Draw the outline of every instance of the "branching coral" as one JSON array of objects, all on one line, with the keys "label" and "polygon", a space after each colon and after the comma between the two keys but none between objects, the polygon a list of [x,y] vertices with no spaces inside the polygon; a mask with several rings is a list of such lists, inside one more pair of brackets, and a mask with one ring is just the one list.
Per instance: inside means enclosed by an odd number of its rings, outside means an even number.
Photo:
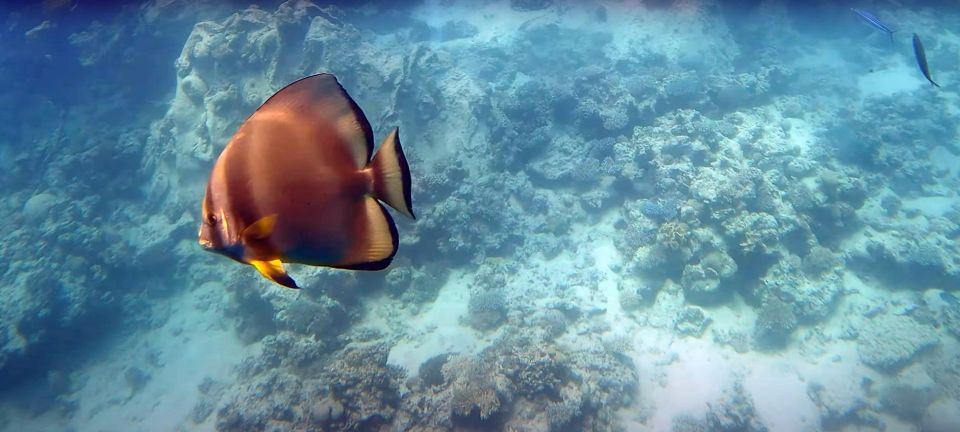
[{"label": "branching coral", "polygon": [[465,417],[475,413],[482,420],[486,420],[500,411],[502,406],[508,404],[512,398],[511,387],[507,378],[494,369],[494,365],[489,362],[469,356],[458,355],[451,358],[445,363],[442,370],[445,382],[450,383],[451,389],[449,405],[452,414]]},{"label": "branching coral", "polygon": [[656,240],[657,244],[662,246],[668,250],[675,251],[689,245],[690,233],[688,225],[682,222],[674,221],[667,221],[661,225],[656,234]]}]

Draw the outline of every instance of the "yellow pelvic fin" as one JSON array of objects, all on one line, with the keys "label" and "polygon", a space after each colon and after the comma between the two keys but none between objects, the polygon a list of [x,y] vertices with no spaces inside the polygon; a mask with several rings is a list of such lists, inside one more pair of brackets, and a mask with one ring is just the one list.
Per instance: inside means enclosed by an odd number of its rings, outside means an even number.
[{"label": "yellow pelvic fin", "polygon": [[283,263],[278,259],[277,260],[267,261],[259,261],[255,260],[250,262],[264,277],[274,282],[289,288],[295,289],[299,288],[296,283],[286,272],[283,267]]},{"label": "yellow pelvic fin", "polygon": [[241,234],[242,239],[246,241],[257,240],[261,240],[270,236],[274,230],[277,218],[277,214],[272,214],[267,216],[262,217],[252,224],[246,227]]}]

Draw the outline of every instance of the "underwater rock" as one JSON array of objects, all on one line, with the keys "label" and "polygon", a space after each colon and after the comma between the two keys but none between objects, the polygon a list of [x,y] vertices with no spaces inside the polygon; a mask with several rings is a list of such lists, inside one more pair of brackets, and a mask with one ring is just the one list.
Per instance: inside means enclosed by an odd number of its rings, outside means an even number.
[{"label": "underwater rock", "polygon": [[888,384],[880,389],[880,405],[883,410],[892,413],[906,421],[917,423],[927,410],[928,406],[935,400],[937,392],[933,383],[929,382],[905,382]]},{"label": "underwater rock", "polygon": [[484,290],[486,289],[473,289],[471,292],[468,307],[468,314],[467,321],[471,327],[477,330],[484,331],[495,329],[505,320],[507,311],[506,302],[503,291],[498,289]]},{"label": "underwater rock", "polygon": [[534,398],[539,395],[558,396],[561,386],[570,379],[569,374],[568,360],[565,352],[560,350],[554,344],[542,343],[538,339],[507,338],[497,348],[506,354],[500,364],[501,371],[509,378],[517,395],[529,398]]},{"label": "underwater rock", "polygon": [[775,296],[790,304],[798,319],[805,322],[812,321],[819,321],[827,317],[843,291],[841,275],[837,273],[826,273],[817,279],[810,279],[804,274],[802,260],[795,255],[785,254],[769,268],[760,279],[761,284],[757,289],[756,295],[760,298],[768,295]]},{"label": "underwater rock", "polygon": [[501,407],[509,403],[512,398],[512,393],[509,388],[507,378],[495,371],[489,363],[466,356],[455,356],[443,365],[444,381],[451,383],[450,407],[452,415],[461,417],[478,416],[479,420],[483,421],[500,411]]},{"label": "underwater rock", "polygon": [[244,284],[241,286],[227,285],[230,295],[230,302],[227,313],[235,318],[235,328],[240,339],[245,343],[253,343],[275,332],[277,328],[275,320],[276,312],[274,305],[264,294],[256,290],[249,289],[248,285]]},{"label": "underwater rock", "polygon": [[750,351],[751,343],[751,338],[747,332],[736,330],[724,330],[712,329],[714,342],[723,345],[727,345],[734,349],[734,351],[741,354]]},{"label": "underwater rock", "polygon": [[803,269],[811,276],[819,276],[834,269],[842,264],[842,260],[834,253],[830,249],[820,246],[814,246],[810,251],[803,259]]},{"label": "underwater rock", "polygon": [[322,425],[339,420],[344,412],[344,408],[342,404],[335,399],[328,397],[318,401],[311,407],[309,412],[312,424]]},{"label": "underwater rock", "polygon": [[720,293],[721,282],[732,277],[737,272],[737,264],[729,255],[721,251],[713,251],[703,257],[698,264],[690,264],[685,267],[680,281],[688,301],[699,304],[710,304],[728,296],[730,293]]},{"label": "underwater rock", "polygon": [[[585,427],[591,430],[609,430],[616,424],[615,411],[629,405],[638,380],[635,369],[626,355],[611,353],[598,344],[586,341],[575,348],[555,343],[552,338],[545,338],[537,328],[517,327],[504,332],[494,343],[476,355],[458,354],[439,356],[421,365],[423,383],[430,387],[426,392],[413,391],[405,394],[394,424],[406,430],[449,430],[455,427],[474,427],[486,429],[500,429],[516,427],[520,430],[562,430]],[[435,369],[439,366],[442,370],[441,376],[437,376]]]},{"label": "underwater rock", "polygon": [[190,418],[195,424],[203,423],[214,411],[222,396],[226,387],[223,383],[214,380],[206,376],[198,386],[198,391],[201,395],[191,411]]},{"label": "underwater rock", "polygon": [[855,209],[860,209],[864,204],[868,196],[868,193],[862,180],[858,177],[842,174],[828,169],[820,170],[820,187],[829,200],[845,202]]},{"label": "underwater rock", "polygon": [[621,279],[618,284],[619,300],[621,308],[626,311],[636,311],[645,305],[653,302],[655,298],[656,292],[653,287],[633,277],[627,277]]},{"label": "underwater rock", "polygon": [[510,5],[512,9],[520,11],[535,11],[545,9],[553,4],[553,0],[510,0]]},{"label": "underwater rock", "polygon": [[400,397],[399,389],[405,373],[397,367],[387,364],[391,344],[376,342],[362,345],[349,345],[335,354],[331,360],[321,371],[321,380],[330,386],[331,394],[343,405],[345,414],[341,420],[347,429],[364,430],[374,425],[389,422],[395,414]]},{"label": "underwater rock", "polygon": [[394,264],[387,272],[385,279],[387,292],[392,296],[398,298],[404,303],[416,307],[428,305],[435,300],[446,276],[445,271],[429,271],[425,268]]},{"label": "underwater rock", "polygon": [[218,432],[242,432],[254,430],[265,430],[269,428],[290,428],[296,419],[291,405],[299,405],[305,400],[310,400],[321,395],[322,391],[315,380],[303,380],[294,375],[275,370],[271,370],[235,384],[217,410],[215,426]]},{"label": "underwater rock", "polygon": [[719,432],[764,432],[768,431],[767,427],[761,422],[755,411],[752,398],[744,391],[742,384],[738,382],[733,389],[726,390],[722,399],[716,403],[708,403],[709,409],[706,415],[707,430]]},{"label": "underwater rock", "polygon": [[[858,271],[874,274],[886,284],[904,289],[925,289],[933,287],[941,289],[952,289],[960,280],[960,245],[946,238],[939,229],[935,230],[926,229],[911,223],[903,223],[894,229],[876,233],[868,239],[850,248],[850,258],[848,266]],[[933,218],[929,223],[941,225],[940,218]],[[952,224],[948,223],[942,226],[948,229]]]},{"label": "underwater rock", "polygon": [[467,21],[459,20],[454,21],[447,21],[440,29],[440,37],[442,41],[448,41],[473,37],[478,34],[479,31],[477,27]]},{"label": "underwater rock", "polygon": [[522,244],[524,235],[542,230],[544,220],[552,220],[554,224],[566,225],[569,217],[569,206],[561,211],[559,204],[533,196],[529,202],[540,210],[538,216],[511,205],[489,206],[473,205],[478,200],[491,202],[510,203],[511,196],[529,195],[536,189],[524,177],[507,175],[481,176],[468,182],[459,182],[460,186],[442,201],[419,212],[418,221],[411,236],[419,237],[421,242],[433,243],[445,259],[452,263],[465,263],[479,255],[496,256],[499,252]]},{"label": "underwater rock", "polygon": [[782,225],[780,219],[770,214],[761,212],[756,213],[748,212],[741,212],[735,216],[722,221],[725,237],[731,243],[739,246],[736,254],[741,256],[756,252],[765,253],[775,248],[779,243],[781,237],[794,227]]},{"label": "underwater rock", "polygon": [[902,208],[903,206],[902,200],[895,194],[886,194],[881,200],[880,204],[881,208],[885,211],[886,216],[891,217],[896,217]]},{"label": "underwater rock", "polygon": [[[856,391],[852,392],[844,388],[843,383],[839,386],[830,385],[829,387],[819,382],[811,382],[808,386],[807,392],[811,400],[819,407],[821,422],[825,429],[837,429],[849,425],[869,426],[881,431],[886,429],[884,423],[872,409],[870,402],[866,400],[866,396]],[[865,377],[859,384],[858,390],[870,391],[873,382]],[[856,383],[851,384],[856,387]]]},{"label": "underwater rock", "polygon": [[417,375],[423,385],[430,387],[443,385],[445,381],[442,371],[445,364],[452,354],[448,353],[439,354],[426,360],[419,366]]},{"label": "underwater rock", "polygon": [[929,327],[918,323],[909,316],[884,314],[866,321],[860,329],[857,348],[861,360],[869,366],[886,371],[897,370],[912,362],[917,354],[938,344],[939,340],[935,331]]},{"label": "underwater rock", "polygon": [[554,338],[562,335],[567,329],[570,323],[566,315],[561,311],[555,308],[545,309],[538,317],[536,321],[539,326],[544,329],[546,338]]},{"label": "underwater rock", "polygon": [[674,417],[672,420],[670,432],[709,432],[708,426],[706,420],[698,419],[687,414],[682,414]]},{"label": "underwater rock", "polygon": [[51,193],[39,193],[29,198],[24,204],[22,209],[22,213],[25,221],[29,223],[35,224],[50,216],[49,212],[53,208],[61,203],[62,199]]},{"label": "underwater rock", "polygon": [[629,258],[634,256],[638,249],[647,245],[657,234],[659,225],[656,221],[646,216],[641,208],[641,202],[628,200],[619,209],[621,220],[617,222],[617,227],[620,233],[614,240],[614,244],[622,255]]},{"label": "underwater rock", "polygon": [[759,344],[767,346],[782,346],[786,344],[788,337],[798,324],[798,319],[792,308],[794,307],[775,296],[769,296],[758,311],[754,329],[754,334]]},{"label": "underwater rock", "polygon": [[325,296],[315,301],[302,297],[290,301],[276,315],[275,322],[283,328],[302,334],[311,336],[319,340],[332,340],[345,331],[349,323],[347,312],[341,304]]},{"label": "underwater rock", "polygon": [[943,398],[938,400],[929,406],[923,416],[921,423],[921,432],[951,432],[960,430],[960,400],[951,398]]},{"label": "underwater rock", "polygon": [[713,320],[706,316],[701,308],[695,307],[684,307],[678,314],[674,322],[674,328],[680,335],[684,336],[699,337],[706,329]]},{"label": "underwater rock", "polygon": [[129,397],[131,398],[146,386],[152,376],[138,367],[130,366],[124,372],[124,379],[130,390]]}]

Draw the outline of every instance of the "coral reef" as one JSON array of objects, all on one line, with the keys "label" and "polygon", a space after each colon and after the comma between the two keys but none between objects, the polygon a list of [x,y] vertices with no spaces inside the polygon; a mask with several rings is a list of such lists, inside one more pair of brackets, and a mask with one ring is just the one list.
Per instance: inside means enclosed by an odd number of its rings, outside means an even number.
[{"label": "coral reef", "polygon": [[752,401],[749,396],[745,394],[742,385],[738,383],[733,389],[726,392],[724,398],[716,404],[710,404],[710,408],[706,416],[707,431],[737,431],[764,432],[768,430],[757,417]]},{"label": "coral reef", "polygon": [[309,360],[314,365],[309,369],[288,367],[290,355],[296,348],[291,337],[279,337],[265,345],[262,354],[245,360],[240,373],[246,377],[227,390],[216,411],[216,430],[221,431],[235,431],[266,430],[316,427],[352,430],[376,427],[391,422],[399,401],[399,385],[402,372],[386,364],[389,346],[384,344],[350,345],[332,354],[323,354]]},{"label": "coral reef", "polygon": [[860,359],[867,365],[883,370],[895,370],[911,362],[914,357],[923,351],[939,344],[939,339],[933,329],[919,323],[910,316],[884,314],[873,318],[861,328],[857,340],[857,346]]},{"label": "coral reef", "polygon": [[[32,100],[14,112],[0,115],[0,128],[6,137],[0,145],[5,175],[1,182],[5,197],[0,214],[8,223],[3,230],[4,246],[0,250],[0,284],[7,288],[0,304],[5,319],[0,324],[0,382],[12,389],[25,380],[43,380],[49,370],[73,367],[75,350],[84,350],[96,336],[152,319],[151,302],[167,295],[188,278],[175,270],[189,267],[185,254],[169,253],[178,248],[178,241],[196,229],[183,208],[167,207],[163,201],[145,200],[140,187],[163,176],[142,168],[150,120],[157,115],[155,103],[166,95],[174,78],[144,85],[129,78],[150,71],[166,69],[183,42],[168,35],[187,32],[195,19],[220,15],[218,6],[183,3],[178,5],[158,4],[113,11],[111,19],[46,21],[49,26],[24,37],[32,15],[17,12],[3,32],[6,45],[1,75],[18,86],[0,92],[3,101]],[[135,55],[120,63],[112,60],[131,52],[150,52],[155,55]]]},{"label": "coral reef", "polygon": [[790,304],[787,303],[775,296],[770,296],[763,304],[758,312],[754,330],[754,336],[760,344],[768,346],[772,345],[779,346],[785,345],[787,337],[796,327],[798,323],[798,319]]},{"label": "coral reef", "polygon": [[921,424],[921,427],[924,432],[943,432],[955,430],[960,426],[960,402],[956,399],[940,399],[933,403],[924,414]]},{"label": "coral reef", "polygon": [[[661,0],[583,4],[545,0],[402,2],[289,2],[241,8],[230,2],[169,0],[96,13],[79,20],[72,12],[17,9],[4,19],[0,76],[18,85],[0,90],[0,99],[16,109],[0,112],[1,233],[0,262],[0,382],[17,409],[64,430],[99,428],[85,419],[166,413],[170,407],[144,403],[171,374],[156,361],[110,355],[114,386],[104,391],[85,372],[101,367],[99,346],[151,329],[179,344],[213,329],[236,333],[236,371],[186,384],[198,401],[172,429],[263,430],[610,430],[647,428],[663,400],[641,401],[636,393],[656,384],[651,399],[674,393],[675,378],[702,357],[739,381],[698,418],[680,414],[671,421],[676,431],[763,431],[759,410],[770,389],[746,384],[776,366],[801,383],[817,417],[803,416],[804,428],[957,430],[960,251],[955,137],[949,86],[936,98],[904,97],[917,90],[894,60],[875,56],[878,45],[847,27],[808,22],[810,15],[834,17],[840,6],[826,2],[713,2]],[[334,73],[371,120],[376,138],[399,125],[411,171],[418,220],[397,220],[401,251],[386,272],[366,273],[292,266],[304,288],[297,293],[266,286],[251,270],[199,252],[195,243],[197,202],[211,163],[242,120],[280,86],[318,71]],[[933,34],[955,11],[908,10],[887,5],[876,13],[931,32],[929,52],[945,75],[956,69],[957,41]],[[227,317],[190,330],[190,310],[173,310],[168,298],[197,290],[207,292],[198,308]],[[5,429],[41,430],[28,426],[0,419]],[[828,359],[838,367],[810,368]]]},{"label": "coral reef", "polygon": [[[527,331],[513,329],[476,356],[457,354],[433,358],[423,365],[412,392],[404,397],[397,425],[404,428],[425,429],[447,429],[453,426],[526,430],[566,430],[570,428],[594,430],[610,428],[615,420],[615,409],[628,405],[637,384],[637,374],[627,359],[610,353],[601,347],[568,348]],[[429,392],[416,391],[423,385]]]},{"label": "coral reef", "polygon": [[675,321],[674,328],[680,335],[699,337],[706,329],[712,320],[704,314],[703,310],[697,307],[686,307],[680,312]]},{"label": "coral reef", "polygon": [[902,383],[890,384],[884,387],[880,391],[880,402],[882,409],[893,413],[899,417],[912,423],[918,423],[931,404],[936,398],[936,393],[932,382],[918,382],[916,383]]}]

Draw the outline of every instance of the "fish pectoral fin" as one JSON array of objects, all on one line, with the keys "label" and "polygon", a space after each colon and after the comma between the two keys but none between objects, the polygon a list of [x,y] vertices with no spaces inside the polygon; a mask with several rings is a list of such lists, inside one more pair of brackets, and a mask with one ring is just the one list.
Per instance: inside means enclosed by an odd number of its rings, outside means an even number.
[{"label": "fish pectoral fin", "polygon": [[267,216],[262,217],[252,224],[248,226],[242,231],[241,236],[244,241],[257,240],[261,240],[270,236],[274,230],[276,224],[277,216],[275,213]]},{"label": "fish pectoral fin", "polygon": [[250,262],[264,277],[274,282],[289,288],[296,289],[300,288],[296,283],[286,272],[281,261],[278,258],[277,260],[265,261],[259,261],[255,260]]}]

